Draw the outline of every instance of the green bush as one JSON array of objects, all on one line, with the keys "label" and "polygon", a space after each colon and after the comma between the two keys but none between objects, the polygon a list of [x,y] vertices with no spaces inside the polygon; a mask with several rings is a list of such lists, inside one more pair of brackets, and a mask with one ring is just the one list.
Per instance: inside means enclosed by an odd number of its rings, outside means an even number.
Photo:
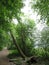
[{"label": "green bush", "polygon": [[0,47],[0,52],[2,49],[2,47]]},{"label": "green bush", "polygon": [[21,56],[20,55],[18,51],[16,50],[10,50],[10,55],[9,53],[8,58],[13,58]]}]

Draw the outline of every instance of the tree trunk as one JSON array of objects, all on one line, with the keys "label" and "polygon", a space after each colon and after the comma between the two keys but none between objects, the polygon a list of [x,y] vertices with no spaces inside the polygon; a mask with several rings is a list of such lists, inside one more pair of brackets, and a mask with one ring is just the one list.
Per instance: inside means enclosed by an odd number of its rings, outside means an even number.
[{"label": "tree trunk", "polygon": [[26,56],[21,49],[17,43],[15,38],[14,37],[14,36],[10,30],[10,33],[14,44],[16,47],[16,48],[19,52],[22,57],[25,61],[25,62],[30,63],[37,63],[37,61],[36,56],[34,59],[34,56],[28,57],[26,57]]},{"label": "tree trunk", "polygon": [[16,50],[17,48],[21,56],[25,59],[26,57],[22,50],[21,49],[16,41],[16,38],[15,40],[14,36],[10,30],[10,32],[14,45],[16,46]]}]

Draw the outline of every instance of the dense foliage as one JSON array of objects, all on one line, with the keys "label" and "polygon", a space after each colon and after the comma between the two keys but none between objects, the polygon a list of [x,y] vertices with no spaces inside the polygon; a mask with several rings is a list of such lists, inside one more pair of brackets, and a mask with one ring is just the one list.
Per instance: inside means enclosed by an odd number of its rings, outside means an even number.
[{"label": "dense foliage", "polygon": [[34,10],[38,12],[38,15],[42,16],[41,17],[42,20],[43,18],[45,22],[46,19],[48,25],[49,23],[49,0],[33,0],[32,7],[32,8],[36,9]]},{"label": "dense foliage", "polygon": [[[22,0],[1,0],[0,3],[0,50],[4,48],[5,47],[10,50],[11,55],[8,56],[16,56],[14,57],[18,56],[22,56],[20,57],[25,58],[29,56],[29,57],[32,56],[37,56],[43,61],[44,59],[44,62],[48,60],[49,60],[49,26],[46,27],[41,30],[43,31],[39,32],[35,32],[35,22],[32,20],[28,18],[27,20],[27,16],[25,20],[21,19],[21,9],[23,6],[24,5]],[[41,19],[43,23],[43,19],[45,23],[45,20],[48,25],[49,25],[49,0],[33,0],[32,4],[32,8],[40,15],[40,21]],[[18,24],[16,26],[13,22],[13,19],[17,19]],[[33,39],[36,37],[33,37],[35,36],[33,35],[37,36],[36,39],[38,40]],[[39,38],[38,39],[38,35],[41,36]],[[36,35],[34,34],[34,32],[37,33]],[[38,42],[38,43],[36,46],[36,42]],[[37,46],[37,48],[35,47]],[[25,57],[22,57],[23,56]],[[40,35],[39,34],[40,33]]]},{"label": "dense foliage", "polygon": [[12,23],[11,23],[13,18],[17,18],[19,20],[18,18],[20,17],[18,17],[20,12],[21,12],[21,8],[23,7],[23,3],[22,0],[18,0],[20,1],[16,0],[12,1],[14,0],[1,0],[0,3],[0,44],[2,45],[3,42],[4,44],[7,43],[8,39],[9,41],[9,37],[8,33],[11,28]]}]

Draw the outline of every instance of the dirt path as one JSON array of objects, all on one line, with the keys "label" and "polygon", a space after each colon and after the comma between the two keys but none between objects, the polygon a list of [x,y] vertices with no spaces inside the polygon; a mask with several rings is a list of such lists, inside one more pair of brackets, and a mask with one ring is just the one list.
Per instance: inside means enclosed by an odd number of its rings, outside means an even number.
[{"label": "dirt path", "polygon": [[8,53],[9,55],[9,51],[7,49],[3,49],[5,50],[0,51],[0,65],[15,65],[12,63],[10,63],[8,58],[7,57]]}]

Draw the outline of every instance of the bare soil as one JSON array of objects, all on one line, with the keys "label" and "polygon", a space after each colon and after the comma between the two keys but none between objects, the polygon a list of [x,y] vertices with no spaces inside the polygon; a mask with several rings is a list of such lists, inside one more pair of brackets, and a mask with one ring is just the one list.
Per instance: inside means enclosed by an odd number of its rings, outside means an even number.
[{"label": "bare soil", "polygon": [[12,63],[10,63],[8,58],[7,57],[8,53],[9,55],[9,51],[6,49],[2,49],[4,50],[0,51],[0,65],[15,65]]}]

